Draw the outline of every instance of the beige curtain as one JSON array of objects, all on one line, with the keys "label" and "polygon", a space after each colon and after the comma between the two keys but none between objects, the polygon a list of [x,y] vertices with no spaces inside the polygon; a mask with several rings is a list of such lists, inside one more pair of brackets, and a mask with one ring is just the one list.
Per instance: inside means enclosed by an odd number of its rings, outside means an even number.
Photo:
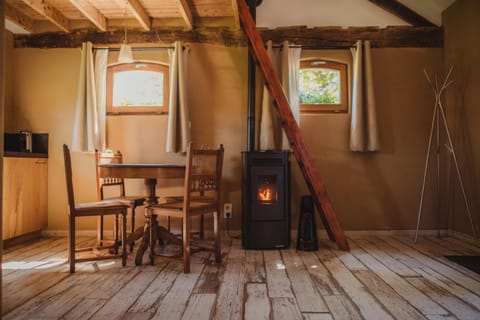
[{"label": "beige curtain", "polygon": [[106,145],[105,128],[106,88],[106,76],[108,56],[108,50],[97,50],[94,59],[92,42],[82,43],[78,88],[77,92],[76,111],[73,130],[72,147],[72,151],[89,151],[93,152],[95,149],[104,150]]},{"label": "beige curtain", "polygon": [[[288,41],[282,42],[282,48],[276,49],[272,48],[272,41],[267,41],[267,52],[275,70],[279,76],[281,83],[290,105],[293,115],[299,124],[300,116],[298,94],[298,72],[299,72],[301,48],[289,48]],[[263,88],[260,119],[259,134],[259,148],[263,150],[278,150],[284,148],[289,148],[288,141],[283,133],[283,129],[279,120],[275,113],[272,98],[265,84]]]},{"label": "beige curtain", "polygon": [[360,39],[356,44],[356,47],[351,49],[353,60],[352,106],[351,115],[350,138],[350,151],[360,151],[358,152],[376,151],[380,150],[377,124],[373,82],[370,40],[363,43]]},{"label": "beige curtain", "polygon": [[166,151],[175,153],[179,152],[183,153],[187,151],[187,145],[191,142],[190,121],[189,111],[187,97],[187,66],[189,49],[183,46],[181,42],[176,42],[173,49],[169,50],[170,64],[170,82],[169,105],[168,123],[167,132]]}]

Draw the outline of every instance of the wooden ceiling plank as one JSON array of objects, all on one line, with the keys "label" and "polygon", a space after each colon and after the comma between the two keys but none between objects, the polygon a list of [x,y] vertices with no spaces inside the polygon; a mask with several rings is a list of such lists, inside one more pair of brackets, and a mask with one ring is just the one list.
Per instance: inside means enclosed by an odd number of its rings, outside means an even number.
[{"label": "wooden ceiling plank", "polygon": [[128,2],[127,9],[130,14],[133,15],[145,31],[150,31],[151,29],[151,24],[149,16],[141,4],[138,0],[116,0],[116,1],[121,8],[125,8],[126,2],[127,1]]},{"label": "wooden ceiling plank", "polygon": [[239,0],[231,0],[232,2],[232,6],[234,21],[235,28],[238,29],[240,28],[240,21],[238,9],[238,5],[237,1]]},{"label": "wooden ceiling plank", "polygon": [[189,5],[186,0],[177,0],[177,5],[182,17],[184,20],[187,27],[187,30],[192,30],[193,28],[193,18]]},{"label": "wooden ceiling plank", "polygon": [[64,32],[70,32],[69,24],[69,20],[57,9],[46,0],[23,0],[23,2],[54,24]]},{"label": "wooden ceiling plank", "polygon": [[15,24],[22,28],[26,31],[32,33],[34,32],[34,20],[6,2],[5,5],[5,18]]},{"label": "wooden ceiling plank", "polygon": [[406,6],[401,3],[397,0],[368,0],[372,3],[386,11],[392,14],[409,23],[414,26],[435,26],[434,24],[425,18]]},{"label": "wooden ceiling plank", "polygon": [[84,0],[69,0],[71,4],[75,6],[85,17],[89,20],[101,31],[106,31],[107,29],[107,24],[105,16],[95,7],[93,6],[88,2]]}]

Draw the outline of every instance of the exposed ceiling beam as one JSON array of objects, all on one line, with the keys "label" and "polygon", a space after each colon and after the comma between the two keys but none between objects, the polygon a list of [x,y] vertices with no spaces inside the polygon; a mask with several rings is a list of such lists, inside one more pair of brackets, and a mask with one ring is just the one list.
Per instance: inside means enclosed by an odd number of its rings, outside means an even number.
[{"label": "exposed ceiling beam", "polygon": [[240,27],[240,21],[238,9],[238,5],[237,1],[239,0],[231,0],[232,4],[233,15],[234,19],[234,24],[236,29],[239,29]]},{"label": "exposed ceiling beam", "polygon": [[401,3],[397,0],[369,0],[369,1],[388,12],[392,14],[409,23],[414,26],[434,26],[434,24],[425,18],[406,6]]},{"label": "exposed ceiling beam", "polygon": [[[284,27],[276,29],[260,30],[263,39],[271,39],[275,43],[280,43],[285,40],[305,48],[349,48],[358,40],[370,40],[373,48],[400,47],[414,47],[443,48],[443,29],[438,27],[416,27],[400,26],[383,28],[373,27],[353,27],[349,28],[335,27],[320,27],[316,28],[298,27]],[[172,43],[176,41],[181,41],[187,43],[200,43],[217,44],[234,47],[247,45],[246,39],[242,31],[224,28],[202,28],[191,31],[176,29],[158,29],[154,31],[144,32],[133,30],[128,33],[130,44],[139,43],[158,42],[158,38],[162,39],[162,43]],[[96,45],[110,45],[118,47],[118,44],[122,42],[124,35],[120,30],[113,32],[94,32],[85,30],[67,34],[54,34],[14,35],[14,47],[21,47],[48,48],[50,47],[61,48],[81,47],[82,42],[89,41]]]},{"label": "exposed ceiling beam", "polygon": [[33,9],[38,13],[46,18],[60,29],[65,32],[70,32],[68,19],[57,9],[46,0],[24,0],[22,1]]},{"label": "exposed ceiling beam", "polygon": [[143,7],[138,0],[116,0],[116,1],[121,8],[125,8],[126,4],[127,5],[127,9],[129,13],[135,17],[135,18],[140,24],[145,31],[149,31],[151,30],[151,26],[150,19],[148,15]]},{"label": "exposed ceiling beam", "polygon": [[188,30],[192,30],[193,28],[193,19],[191,11],[189,6],[186,0],[177,0],[178,7],[182,17],[185,22],[186,25]]},{"label": "exposed ceiling beam", "polygon": [[9,3],[5,2],[5,18],[16,25],[28,32],[32,33],[34,30],[34,20],[29,17],[10,5]]},{"label": "exposed ceiling beam", "polygon": [[105,16],[95,7],[91,5],[88,1],[84,0],[69,0],[72,5],[73,5],[88,19],[101,31],[106,31],[107,29],[107,24]]}]

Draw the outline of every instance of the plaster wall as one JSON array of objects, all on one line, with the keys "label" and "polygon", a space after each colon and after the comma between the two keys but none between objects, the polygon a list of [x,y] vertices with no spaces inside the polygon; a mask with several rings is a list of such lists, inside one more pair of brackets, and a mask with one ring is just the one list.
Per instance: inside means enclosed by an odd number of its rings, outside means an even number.
[{"label": "plaster wall", "polygon": [[[451,134],[456,153],[470,208],[472,220],[478,236],[480,223],[480,169],[478,165],[480,161],[480,97],[479,93],[480,83],[480,44],[478,40],[478,32],[480,28],[480,2],[475,0],[458,0],[444,12],[443,16],[445,35],[445,68],[446,72],[453,66],[452,77],[453,83],[448,89],[445,96],[445,107]],[[443,191],[445,201],[444,206],[450,218],[450,228],[455,231],[473,235],[472,225],[470,221],[461,189],[460,181],[453,165],[452,157],[448,153],[445,157],[447,164],[445,171],[446,182]]]},{"label": "plaster wall", "polygon": [[[333,114],[303,115],[301,121],[301,130],[329,194],[341,224],[348,230],[415,229],[425,154],[433,107],[433,97],[423,75],[423,67],[436,71],[443,70],[443,49],[373,49],[374,73],[382,151],[370,154],[353,153],[348,150],[349,114]],[[80,56],[80,49],[14,49],[8,63],[13,64],[12,111],[6,120],[11,130],[27,129],[50,134],[49,176],[48,188],[49,230],[67,230],[67,205],[61,144],[71,144]],[[190,44],[188,96],[191,110],[193,141],[215,146],[223,142],[225,149],[223,201],[233,203],[232,229],[240,229],[241,213],[241,152],[246,149],[247,49],[199,44]],[[133,116],[109,116],[107,120],[108,148],[119,149],[125,154],[125,161],[164,162],[184,161],[183,156],[168,154],[164,152],[166,115]],[[73,153],[74,176],[78,201],[89,201],[96,199],[94,157],[92,153]],[[292,181],[292,228],[296,228],[298,220],[299,197],[307,192],[302,176],[294,165]],[[422,229],[436,228],[436,216],[432,211],[432,197],[427,195]],[[161,195],[181,190],[181,181],[160,181],[156,190]],[[127,181],[127,192],[132,193],[144,193],[143,181]],[[95,219],[85,219],[78,228],[94,230]],[[166,59],[165,52],[147,53],[147,59]],[[143,215],[140,210],[137,214],[137,223],[141,223]],[[305,55],[332,54],[305,51]],[[346,59],[349,55],[347,51],[338,54]]]}]

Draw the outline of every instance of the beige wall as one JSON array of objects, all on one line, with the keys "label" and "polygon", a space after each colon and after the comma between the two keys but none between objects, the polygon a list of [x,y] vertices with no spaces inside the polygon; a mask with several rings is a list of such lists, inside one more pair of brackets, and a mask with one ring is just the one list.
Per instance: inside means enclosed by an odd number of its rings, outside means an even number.
[{"label": "beige wall", "polygon": [[[422,72],[424,66],[433,71],[443,71],[443,49],[377,49],[373,51],[375,65],[374,69],[382,151],[375,154],[361,154],[348,152],[349,114],[327,114],[302,116],[301,130],[334,205],[341,224],[348,230],[385,229],[414,229],[415,227],[428,132],[432,115],[433,98]],[[70,144],[71,140],[79,61],[79,49],[13,49],[14,55],[9,63],[14,63],[12,113],[9,120],[12,130],[27,129],[50,133],[49,182],[49,230],[66,230],[66,200],[61,149],[63,143]],[[232,202],[234,207],[233,229],[240,229],[241,177],[241,154],[246,144],[247,49],[195,44],[188,44],[191,50],[189,64],[189,98],[192,120],[192,134],[194,142],[207,143],[213,146],[223,143],[226,149],[224,175],[224,201]],[[122,150],[127,161],[178,161],[178,157],[164,153],[166,116],[113,116],[108,118],[107,128],[109,148]],[[96,199],[93,154],[74,153],[73,158],[79,201]],[[292,194],[293,229],[297,227],[298,199],[306,191],[303,179],[294,167]],[[429,229],[436,227],[429,195],[427,202],[422,228]],[[182,187],[179,181],[159,182],[158,190],[161,194]],[[143,181],[129,181],[127,188],[132,192],[143,192]],[[94,219],[80,225],[86,229],[94,229]],[[160,52],[157,59],[165,59],[164,53]]]},{"label": "beige wall", "polygon": [[13,118],[13,113],[12,106],[13,100],[13,64],[11,62],[13,58],[13,34],[7,31],[5,31],[5,86],[5,104],[4,117],[5,121],[4,126],[5,132],[9,132],[13,130],[11,121],[8,120]]},{"label": "beige wall", "polygon": [[[49,217],[48,226],[49,230],[65,230],[67,221],[67,207],[61,147],[63,143],[71,144],[80,54],[80,49],[14,49],[14,55],[8,63],[13,63],[13,113],[7,121],[12,131],[27,129],[37,132],[46,132],[50,133],[49,168]],[[234,223],[239,226],[240,216],[240,154],[245,143],[244,132],[244,121],[246,93],[246,48],[241,49],[198,45],[192,44],[190,58],[189,100],[192,120],[192,134],[194,143],[204,143],[215,146],[223,142],[225,149],[224,184],[224,199],[234,204]],[[184,157],[165,153],[165,132],[167,115],[157,116],[110,116],[107,120],[108,147],[115,150],[119,149],[125,154],[125,161],[154,162],[184,162]],[[87,201],[96,199],[95,183],[94,158],[92,153],[73,153],[72,157],[78,201]],[[166,61],[167,57],[166,52],[149,52],[135,53],[136,58],[153,60]],[[161,181],[158,185],[158,191],[160,195],[168,192],[170,187],[180,191],[181,181]],[[128,181],[127,191],[133,193],[144,193],[143,181]],[[94,219],[80,223],[79,228],[94,229]],[[138,211],[137,220],[142,221],[143,213]]]},{"label": "beige wall", "polygon": [[[453,65],[453,84],[446,93],[446,109],[451,133],[453,137],[457,156],[473,218],[478,236],[480,221],[480,170],[479,166],[480,160],[480,97],[479,93],[480,87],[480,46],[478,35],[480,28],[480,0],[458,0],[444,12],[443,17],[445,33],[445,67],[446,71]],[[445,206],[451,218],[451,229],[472,235],[472,229],[465,206],[457,176],[451,165],[451,157],[447,157],[450,161],[445,173],[447,181],[443,191],[446,199]]]},{"label": "beige wall", "polygon": [[[373,53],[375,94],[381,146],[381,151],[376,153],[353,153],[348,150],[349,128],[350,114],[337,113],[331,114],[305,115],[301,117],[301,130],[319,170],[340,221],[346,230],[370,230],[415,229],[425,157],[431,118],[433,111],[433,97],[423,74],[423,68],[438,72],[443,66],[443,49],[414,49],[404,48],[402,49],[374,49]],[[427,192],[422,229],[436,228],[435,217],[432,212],[432,196]],[[301,186],[301,194],[306,193],[306,188],[297,173],[294,177],[293,193],[293,211],[297,214],[299,206],[294,201],[299,199],[297,186]],[[350,59],[345,53],[325,52],[306,52],[303,56],[336,57],[341,60]]]}]

